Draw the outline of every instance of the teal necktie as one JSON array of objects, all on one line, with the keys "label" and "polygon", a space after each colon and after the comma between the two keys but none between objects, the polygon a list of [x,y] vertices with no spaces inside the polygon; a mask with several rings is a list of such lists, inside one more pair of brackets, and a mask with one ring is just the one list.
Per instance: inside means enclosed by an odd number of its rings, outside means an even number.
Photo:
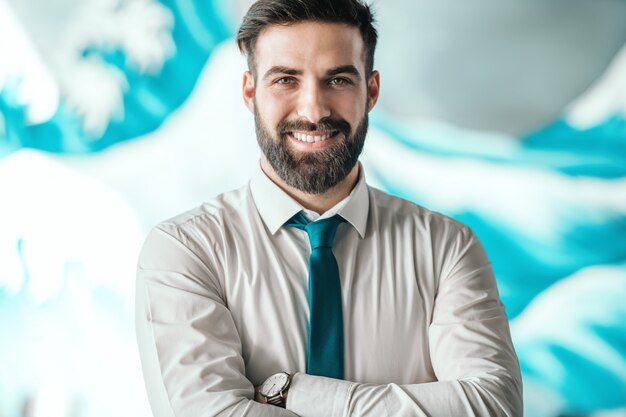
[{"label": "teal necktie", "polygon": [[311,245],[311,254],[309,260],[309,291],[308,296],[310,316],[307,367],[307,374],[343,379],[344,369],[344,346],[341,286],[337,262],[332,250],[333,242],[338,225],[345,220],[338,215],[311,223],[300,211],[284,225],[291,227],[295,227],[306,231]]}]

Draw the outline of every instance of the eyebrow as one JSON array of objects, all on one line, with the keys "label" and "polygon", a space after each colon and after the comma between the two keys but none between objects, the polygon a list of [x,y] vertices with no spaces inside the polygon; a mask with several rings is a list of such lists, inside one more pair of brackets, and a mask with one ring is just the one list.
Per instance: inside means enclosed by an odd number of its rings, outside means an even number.
[{"label": "eyebrow", "polygon": [[[274,75],[302,75],[303,71],[284,66],[273,66],[264,74],[263,79],[265,80]],[[357,78],[357,79],[361,79],[361,75],[358,70],[354,65],[344,65],[329,69],[327,72],[327,76],[332,76],[342,74],[349,74]]]},{"label": "eyebrow", "polygon": [[273,66],[264,74],[263,79],[265,80],[271,76],[274,75],[278,74],[285,75],[301,75],[303,72],[300,70],[298,70],[291,68],[283,66]]},{"label": "eyebrow", "polygon": [[327,75],[332,76],[340,74],[349,74],[359,79],[361,79],[361,75],[357,68],[355,66],[351,65],[344,65],[342,66],[334,67],[327,71]]}]

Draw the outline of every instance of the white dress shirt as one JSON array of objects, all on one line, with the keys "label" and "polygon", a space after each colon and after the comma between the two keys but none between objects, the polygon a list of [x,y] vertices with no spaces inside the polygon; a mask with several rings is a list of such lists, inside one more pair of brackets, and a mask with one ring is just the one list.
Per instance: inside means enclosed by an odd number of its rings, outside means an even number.
[{"label": "white dress shirt", "polygon": [[[309,241],[305,231],[282,225],[302,208],[259,170],[248,186],[221,195],[194,209],[154,227],[143,246],[138,267],[136,315],[137,336],[149,398],[155,417],[262,416],[455,416],[522,416],[521,379],[504,309],[499,299],[491,266],[479,241],[468,228],[455,220],[367,186],[361,167],[360,177],[350,196],[332,209],[347,220],[338,227],[333,250],[338,262],[342,286],[345,351],[345,381],[305,374],[307,350]],[[254,387],[280,370],[294,374],[285,409],[253,402]]]}]

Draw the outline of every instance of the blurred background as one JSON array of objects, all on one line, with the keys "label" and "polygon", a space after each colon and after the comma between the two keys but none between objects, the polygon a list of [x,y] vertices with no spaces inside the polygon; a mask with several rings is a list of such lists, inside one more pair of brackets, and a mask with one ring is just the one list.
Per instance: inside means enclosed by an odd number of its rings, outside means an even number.
[{"label": "blurred background", "polygon": [[[0,0],[0,417],[149,417],[150,412],[143,385],[133,327],[134,275],[137,255],[145,235],[155,223],[195,206],[215,195],[246,183],[258,159],[253,120],[243,105],[240,90],[245,63],[232,39],[250,0]],[[626,416],[626,0],[466,0],[373,0],[380,36],[375,66],[381,71],[382,96],[370,119],[370,131],[362,160],[370,184],[466,222],[482,240],[493,265],[524,375],[525,417]]]}]

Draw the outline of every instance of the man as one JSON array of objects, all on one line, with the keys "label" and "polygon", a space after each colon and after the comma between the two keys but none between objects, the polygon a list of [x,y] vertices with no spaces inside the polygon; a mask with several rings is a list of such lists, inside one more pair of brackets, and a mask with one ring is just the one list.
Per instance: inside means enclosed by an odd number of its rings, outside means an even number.
[{"label": "man", "polygon": [[157,226],[147,238],[139,262],[137,290],[137,333],[148,392],[155,416],[505,416],[521,416],[521,379],[504,312],[486,254],[470,230],[456,221],[368,187],[359,160],[367,129],[367,115],[378,99],[380,79],[373,67],[376,34],[370,9],[358,0],[259,0],[249,9],[237,37],[250,66],[243,79],[243,100],[254,115],[258,142],[263,152],[258,171],[248,186],[219,196],[193,210]]}]

